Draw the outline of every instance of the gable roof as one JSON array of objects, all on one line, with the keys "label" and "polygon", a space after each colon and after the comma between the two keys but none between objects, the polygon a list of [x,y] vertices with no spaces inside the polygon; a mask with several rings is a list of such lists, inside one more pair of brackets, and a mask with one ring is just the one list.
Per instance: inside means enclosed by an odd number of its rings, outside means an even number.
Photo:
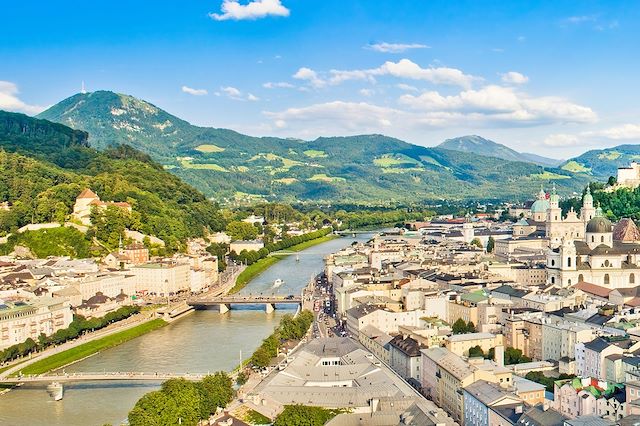
[{"label": "gable roof", "polygon": [[78,195],[77,199],[81,199],[86,198],[90,199],[99,198],[91,189],[87,188],[86,188]]}]

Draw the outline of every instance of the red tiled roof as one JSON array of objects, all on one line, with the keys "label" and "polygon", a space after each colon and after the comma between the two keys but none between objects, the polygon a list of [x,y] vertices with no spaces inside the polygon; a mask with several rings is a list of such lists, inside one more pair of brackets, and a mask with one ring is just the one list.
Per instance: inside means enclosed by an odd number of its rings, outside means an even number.
[{"label": "red tiled roof", "polygon": [[98,198],[98,196],[92,191],[88,188],[85,188],[80,194],[77,198],[79,199],[82,198]]},{"label": "red tiled roof", "polygon": [[607,288],[590,283],[586,282],[580,282],[573,287],[584,292],[604,298],[608,298],[609,294],[612,290]]}]

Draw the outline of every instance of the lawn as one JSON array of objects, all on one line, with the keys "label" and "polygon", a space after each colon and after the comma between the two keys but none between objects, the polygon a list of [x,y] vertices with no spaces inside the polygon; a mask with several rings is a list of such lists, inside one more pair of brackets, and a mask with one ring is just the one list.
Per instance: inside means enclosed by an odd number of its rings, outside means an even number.
[{"label": "lawn", "polygon": [[328,155],[324,152],[326,151],[316,150],[307,150],[303,152],[307,157],[314,158],[326,158],[327,156]]},{"label": "lawn", "polygon": [[586,167],[583,165],[579,163],[574,160],[571,160],[561,167],[564,171],[565,170],[576,173],[587,173],[591,171],[591,168]]},{"label": "lawn", "polygon": [[213,163],[193,163],[189,160],[183,159],[181,162],[181,166],[186,169],[206,170],[210,170],[222,172],[227,172],[228,170],[221,166],[217,164]]},{"label": "lawn", "polygon": [[316,174],[306,180],[311,181],[322,181],[331,183],[334,182],[343,182],[347,180],[345,178],[337,177],[331,177],[325,174]]},{"label": "lawn", "polygon": [[195,150],[205,153],[217,153],[225,151],[225,149],[212,144],[203,144],[196,147]]},{"label": "lawn", "polygon": [[570,176],[562,175],[555,173],[547,171],[544,171],[544,172],[536,174],[532,174],[529,176],[533,179],[548,180],[557,179],[555,180],[564,179],[570,179]]},{"label": "lawn", "polygon": [[106,349],[113,347],[125,342],[162,327],[168,323],[161,319],[155,319],[129,329],[89,342],[37,361],[21,370],[23,375],[34,375],[43,374],[70,364]]}]

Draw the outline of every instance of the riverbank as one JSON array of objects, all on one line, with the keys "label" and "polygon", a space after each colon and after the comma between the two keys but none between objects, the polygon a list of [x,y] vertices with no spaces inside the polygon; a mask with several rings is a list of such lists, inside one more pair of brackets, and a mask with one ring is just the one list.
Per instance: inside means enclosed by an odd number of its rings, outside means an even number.
[{"label": "riverbank", "polygon": [[[235,285],[229,290],[228,294],[236,293],[241,290],[252,280],[273,265],[278,262],[284,257],[290,255],[285,255],[279,256],[275,255],[260,260],[249,266],[241,273],[239,274]],[[298,244],[287,249],[287,251],[298,252],[314,246],[320,244],[330,241],[338,237],[338,236],[331,234]]]},{"label": "riverbank", "polygon": [[[168,323],[161,319],[154,319],[122,331],[80,345],[37,361],[20,370],[21,374],[26,375],[32,375],[43,374],[66,366],[95,354],[106,349],[116,346],[157,329],[166,325]],[[14,373],[14,376],[18,373]]]}]

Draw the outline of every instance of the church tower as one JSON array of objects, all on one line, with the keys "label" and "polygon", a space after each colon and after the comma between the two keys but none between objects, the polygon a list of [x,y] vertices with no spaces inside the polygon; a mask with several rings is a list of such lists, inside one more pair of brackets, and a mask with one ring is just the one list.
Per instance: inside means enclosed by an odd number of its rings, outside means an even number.
[{"label": "church tower", "polygon": [[550,241],[551,247],[556,247],[560,244],[562,236],[564,235],[562,221],[562,211],[559,205],[559,197],[554,184],[549,200],[549,208],[547,212],[546,227],[546,234]]},{"label": "church tower", "polygon": [[587,186],[585,194],[583,198],[583,205],[580,212],[580,217],[586,228],[586,224],[595,217],[596,213],[596,209],[594,208],[593,199],[589,186]]},{"label": "church tower", "polygon": [[463,225],[462,233],[464,241],[469,244],[474,238],[474,230],[473,225],[471,221],[471,217],[468,213],[465,217],[465,222]]}]

